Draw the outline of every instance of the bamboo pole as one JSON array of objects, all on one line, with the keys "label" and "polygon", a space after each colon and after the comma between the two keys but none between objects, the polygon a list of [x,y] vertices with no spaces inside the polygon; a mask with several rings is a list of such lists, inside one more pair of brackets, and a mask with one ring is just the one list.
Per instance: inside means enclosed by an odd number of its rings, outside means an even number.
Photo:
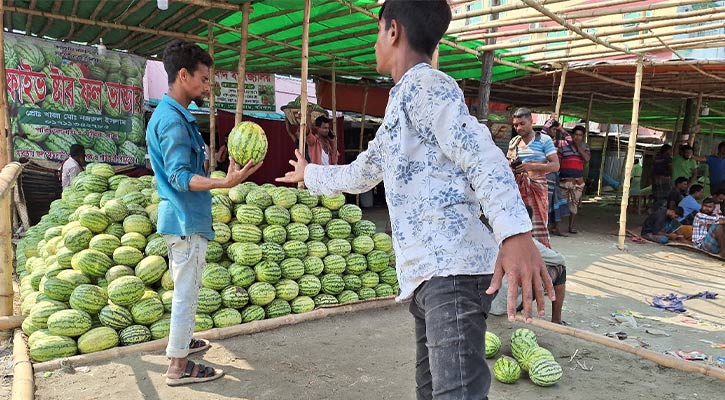
[{"label": "bamboo pole", "polygon": [[33,368],[28,353],[28,349],[24,340],[22,330],[16,328],[13,339],[13,366],[12,397],[13,400],[30,400],[34,399],[34,377]]},{"label": "bamboo pole", "polygon": [[637,69],[635,77],[635,88],[633,98],[631,126],[631,130],[629,138],[628,149],[626,157],[626,165],[624,173],[622,199],[620,211],[618,246],[619,250],[624,250],[624,244],[626,237],[626,233],[627,211],[629,198],[631,173],[634,165],[634,158],[636,147],[639,123],[640,99],[642,76],[643,78],[643,57],[639,56],[637,62]]},{"label": "bamboo pole", "polygon": [[[477,118],[480,123],[488,122],[488,119],[490,111],[490,99],[492,84],[492,79],[495,55],[495,51],[485,51],[478,57],[482,60],[481,67],[481,76],[479,84],[478,96],[479,104],[477,112]],[[499,18],[499,12],[494,12],[490,14],[489,20],[495,20]],[[494,0],[491,4],[496,7],[500,6],[500,0]],[[488,44],[493,44],[496,42],[496,38],[492,38],[487,41]]]},{"label": "bamboo pole", "polygon": [[[15,183],[22,170],[22,166],[17,161],[9,164],[5,164],[3,168],[0,172],[0,316],[13,316],[13,302],[14,298],[13,281],[13,260],[12,237],[12,225],[11,206],[12,198],[10,190]],[[6,154],[3,150],[1,157]]]},{"label": "bamboo pole", "polygon": [[[8,109],[7,90],[0,90],[0,168],[4,167],[9,162],[13,159],[12,141],[10,129],[10,125],[8,122]],[[0,1],[0,88],[6,88],[5,54],[4,49],[4,25],[5,7],[4,2]]]},{"label": "bamboo pole", "polygon": [[603,180],[604,171],[606,160],[607,153],[606,153],[608,145],[609,139],[608,141],[609,135],[609,128],[611,124],[609,121],[606,126],[606,132],[604,132],[604,141],[602,150],[602,154],[599,173],[597,188],[597,196],[601,196],[601,192]]},{"label": "bamboo pole", "polygon": [[[703,75],[709,78],[717,80],[725,83],[725,78],[709,73],[694,65],[690,65],[691,68]],[[669,46],[659,37],[658,38],[659,42],[666,48],[678,57],[682,62],[687,60],[677,51]],[[682,23],[682,20],[679,21]],[[705,9],[708,10],[710,9]]]},{"label": "bamboo pole", "polygon": [[[362,110],[360,130],[359,142],[358,153],[358,157],[363,151],[364,136],[366,121],[366,114],[368,98],[369,91],[369,87],[370,86],[366,85],[364,90]],[[356,205],[360,206],[360,195],[356,193]]]},{"label": "bamboo pole", "polygon": [[[222,1],[202,0],[173,0],[176,2],[189,4],[203,7],[207,8],[228,10],[235,11],[243,11],[244,6],[240,6],[239,4],[234,4]],[[247,5],[250,3],[248,2],[243,5]]]},{"label": "bamboo pole", "polygon": [[436,47],[432,56],[431,65],[433,68],[438,69],[439,69],[439,50],[440,45],[436,45]]},{"label": "bamboo pole", "polygon": [[242,121],[245,92],[246,68],[248,45],[248,35],[249,15],[251,11],[250,4],[249,2],[243,4],[242,16],[241,37],[240,56],[238,66],[238,70],[237,83],[238,87],[237,92],[237,100],[235,118],[235,125],[238,125]]},{"label": "bamboo pole", "polygon": [[331,131],[333,134],[333,147],[338,154],[335,164],[339,164],[339,152],[337,138],[337,110],[336,87],[336,69],[335,67],[336,61],[333,57],[332,68],[331,96],[332,104],[332,122]]},{"label": "bamboo pole", "polygon": [[696,131],[694,129],[698,124],[701,111],[700,111],[702,104],[703,96],[703,92],[699,92],[697,99],[697,103],[695,109],[694,118],[692,126],[693,129],[688,129],[688,143],[690,146],[694,146],[695,142],[696,135]]},{"label": "bamboo pole", "polygon": [[686,100],[682,100],[677,116],[675,123],[674,131],[673,136],[673,141],[672,145],[675,150],[675,154],[677,154],[679,148],[679,144],[681,140],[681,130],[679,127],[681,119],[683,115],[686,102]]},{"label": "bamboo pole", "polygon": [[[300,105],[301,119],[299,131],[299,151],[304,158],[305,154],[306,138],[309,123],[308,119],[310,116],[308,102],[308,85],[307,87],[309,60],[309,28],[311,8],[311,0],[304,0],[304,8],[302,32],[301,65],[301,86]],[[298,186],[299,190],[304,188],[304,182],[299,182]]]},{"label": "bamboo pole", "polygon": [[560,116],[560,112],[564,94],[564,90],[566,79],[568,68],[568,64],[564,64],[561,73],[560,83],[559,85],[557,99],[555,107],[555,111],[554,111],[558,119]]},{"label": "bamboo pole", "polygon": [[[254,334],[304,322],[319,320],[331,316],[382,308],[396,305],[394,296],[389,297],[379,298],[323,308],[319,308],[303,314],[292,314],[282,317],[251,322],[224,328],[216,328],[195,334],[194,337],[212,340],[221,340],[237,336]],[[79,355],[34,364],[34,371],[39,372],[51,371],[59,368],[66,363],[70,363],[75,366],[85,365],[95,362],[111,360],[130,354],[158,351],[165,348],[169,338],[165,338],[131,346],[117,347],[99,352]]]},{"label": "bamboo pole", "polygon": [[[527,5],[516,2],[512,4],[502,5],[500,3],[494,4],[490,7],[479,10],[467,11],[453,16],[452,21],[460,20],[478,16],[490,15],[497,14],[501,12],[516,10],[529,7]],[[570,0],[545,0],[542,2],[547,4],[547,5],[569,1]],[[625,0],[617,0],[618,4]],[[452,6],[457,2],[450,2]]]},{"label": "bamboo pole", "polygon": [[591,115],[594,97],[594,93],[591,93],[590,96],[587,111],[586,117],[585,134],[585,143],[587,143],[588,145],[589,139],[590,129]]},{"label": "bamboo pole", "polygon": [[210,160],[210,172],[215,171],[217,163],[216,154],[216,128],[215,89],[215,65],[214,36],[213,27],[210,22],[208,25],[208,34],[209,38],[208,45],[208,51],[212,59],[212,63],[209,74],[209,84],[210,88],[209,95],[209,120],[210,142],[210,152],[209,156]]},{"label": "bamboo pole", "polygon": [[[648,360],[662,366],[686,372],[696,372],[714,378],[725,381],[725,370],[708,365],[684,360],[642,348],[636,348],[618,340],[601,335],[568,326],[561,325],[538,319],[533,319],[527,324],[543,329],[560,334],[574,337],[586,341],[591,342],[629,353]],[[523,322],[523,317],[519,315],[516,320]]]},{"label": "bamboo pole", "polygon": [[0,316],[0,331],[11,330],[20,327],[26,316],[18,315],[12,315],[10,316]]}]

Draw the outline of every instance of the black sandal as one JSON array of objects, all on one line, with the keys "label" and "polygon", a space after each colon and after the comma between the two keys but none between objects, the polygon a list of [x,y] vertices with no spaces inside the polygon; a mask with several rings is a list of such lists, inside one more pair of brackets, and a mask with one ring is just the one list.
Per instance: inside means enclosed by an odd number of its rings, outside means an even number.
[{"label": "black sandal", "polygon": [[205,350],[209,348],[210,347],[210,343],[208,340],[204,339],[198,339],[192,338],[190,342],[189,349],[189,354],[200,352]]},{"label": "black sandal", "polygon": [[[224,376],[224,371],[220,369],[211,368],[200,363],[196,364],[192,361],[188,359],[184,373],[178,378],[166,378],[166,384],[169,386],[177,386],[196,383],[206,382],[218,379]],[[192,374],[195,366],[198,366],[197,374],[194,377]]]}]

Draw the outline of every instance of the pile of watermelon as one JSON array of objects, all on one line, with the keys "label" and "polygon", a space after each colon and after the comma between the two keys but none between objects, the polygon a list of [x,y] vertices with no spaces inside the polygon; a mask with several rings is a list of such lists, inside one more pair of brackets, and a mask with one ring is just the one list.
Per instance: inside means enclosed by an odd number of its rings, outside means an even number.
[{"label": "pile of watermelon", "polygon": [[[115,174],[110,164],[92,163],[63,192],[62,198],[53,202],[48,213],[18,244],[16,251],[16,271],[19,276],[22,314],[27,316],[21,327],[28,336],[31,359],[39,362],[162,338],[168,336],[174,284],[169,269],[166,242],[156,231],[159,198],[153,177],[131,178]],[[315,196],[304,190],[245,182],[231,189],[212,190],[212,211],[215,239],[208,244],[196,319],[195,332],[295,313],[309,312],[316,308],[394,295],[398,289],[391,236],[377,231],[374,222],[362,219],[362,209],[346,202],[344,196]],[[212,177],[222,179],[225,174],[216,172]]]},{"label": "pile of watermelon", "polygon": [[[511,337],[511,353],[514,357],[503,356],[496,360],[493,369],[494,375],[500,382],[509,384],[514,383],[520,378],[522,371],[527,372],[530,379],[535,385],[545,387],[554,385],[560,380],[563,374],[562,367],[558,364],[550,351],[538,345],[535,333],[529,329],[521,328],[514,331]],[[485,345],[486,358],[493,358],[500,352],[501,344],[500,338],[492,332],[486,332]]]}]

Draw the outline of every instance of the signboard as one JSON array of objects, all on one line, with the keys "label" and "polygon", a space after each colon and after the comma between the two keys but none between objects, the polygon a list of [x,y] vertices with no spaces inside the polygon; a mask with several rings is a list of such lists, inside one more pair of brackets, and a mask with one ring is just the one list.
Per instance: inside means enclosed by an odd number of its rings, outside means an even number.
[{"label": "signboard", "polygon": [[[276,112],[275,99],[275,79],[274,74],[254,73],[247,73],[245,81],[244,110],[249,111]],[[236,110],[238,87],[237,81],[238,73],[231,71],[215,71],[215,106],[219,109],[234,111]],[[209,107],[206,101],[204,107]]]},{"label": "signboard", "polygon": [[104,56],[97,55],[97,48],[39,39],[20,35],[5,34],[5,59],[8,105],[15,158],[39,158],[58,161],[66,160],[71,144],[84,145],[87,162],[105,162],[113,164],[144,164],[145,151],[145,132],[143,118],[143,97],[142,80],[145,68],[145,59],[124,53],[108,52]]}]

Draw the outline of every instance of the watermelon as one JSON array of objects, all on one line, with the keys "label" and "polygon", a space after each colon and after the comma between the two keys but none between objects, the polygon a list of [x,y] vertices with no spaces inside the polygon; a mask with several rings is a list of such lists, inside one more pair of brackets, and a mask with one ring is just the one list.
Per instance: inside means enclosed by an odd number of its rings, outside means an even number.
[{"label": "watermelon", "polygon": [[136,303],[143,297],[145,288],[144,282],[139,278],[135,276],[124,276],[116,279],[108,285],[107,293],[109,298],[113,303],[118,305],[129,306]]},{"label": "watermelon", "polygon": [[25,318],[21,324],[21,328],[25,334],[29,336],[33,334],[35,332],[40,330],[41,328],[33,324],[31,320],[29,318]]},{"label": "watermelon", "polygon": [[197,313],[211,313],[217,310],[221,307],[222,303],[222,296],[215,290],[203,287],[199,291],[198,298]]},{"label": "watermelon", "polygon": [[208,288],[216,290],[221,290],[230,285],[232,278],[230,272],[222,266],[217,264],[207,264],[202,271],[202,286]]},{"label": "watermelon", "polygon": [[271,242],[266,242],[260,245],[262,250],[264,260],[270,261],[278,263],[282,262],[286,256],[283,247],[279,244]]},{"label": "watermelon", "polygon": [[355,291],[351,290],[343,290],[337,297],[339,304],[341,304],[359,301],[359,297],[357,293]]},{"label": "watermelon", "polygon": [[340,294],[344,289],[344,281],[341,275],[329,273],[324,275],[321,280],[322,290],[324,293],[334,295]]},{"label": "watermelon", "polygon": [[95,285],[85,284],[81,284],[74,289],[69,298],[69,303],[71,308],[85,312],[92,315],[98,314],[107,304],[108,297],[105,289]]},{"label": "watermelon", "polygon": [[100,210],[91,208],[85,210],[79,214],[79,219],[80,225],[85,227],[95,234],[103,232],[108,226],[110,222],[107,216]]},{"label": "watermelon", "polygon": [[375,290],[372,288],[369,288],[363,287],[357,291],[360,300],[364,300],[371,299],[377,297]]},{"label": "watermelon", "polygon": [[366,255],[371,252],[374,248],[374,242],[372,238],[363,234],[362,236],[358,236],[353,239],[352,246],[352,250],[356,253],[363,255]]},{"label": "watermelon", "polygon": [[168,290],[172,290],[174,289],[174,285],[173,276],[170,269],[167,269],[162,276],[161,281],[161,285],[163,289]]},{"label": "watermelon", "polygon": [[228,242],[231,238],[231,229],[226,224],[220,223],[213,223],[212,227],[214,231],[214,241],[223,244]]},{"label": "watermelon", "polygon": [[210,329],[214,327],[214,322],[210,314],[203,313],[197,313],[195,316],[194,332],[198,332]]},{"label": "watermelon", "polygon": [[317,206],[319,202],[319,197],[315,195],[311,195],[308,190],[297,190],[298,203],[305,205],[309,208],[312,208]]},{"label": "watermelon", "polygon": [[127,327],[120,331],[119,336],[119,340],[121,345],[125,346],[137,344],[149,341],[152,339],[152,335],[150,329],[143,325],[132,325]]},{"label": "watermelon", "polygon": [[214,313],[212,316],[214,326],[218,328],[222,328],[237,325],[242,323],[242,316],[240,312],[233,308],[222,308]]},{"label": "watermelon", "polygon": [[[72,256],[76,253],[69,249],[64,246],[61,247],[59,247],[56,253],[56,262],[60,265],[66,268],[70,268],[71,264]],[[91,242],[94,240],[92,238]],[[90,247],[90,242],[89,245]]]},{"label": "watermelon", "polygon": [[318,241],[310,240],[312,241],[307,242],[308,252],[308,256],[314,256],[320,258],[324,258],[328,253],[328,247],[325,243]]},{"label": "watermelon", "polygon": [[151,324],[149,328],[152,339],[155,340],[161,339],[169,336],[170,328],[171,323],[170,318],[163,318]]},{"label": "watermelon", "polygon": [[143,325],[149,325],[161,318],[165,310],[161,300],[155,297],[143,299],[131,306],[131,314],[135,323]]},{"label": "watermelon", "polygon": [[322,287],[320,279],[313,275],[308,274],[304,275],[298,280],[299,292],[300,295],[312,297],[316,296],[320,292]]},{"label": "watermelon", "polygon": [[346,256],[351,253],[352,249],[349,241],[345,239],[332,239],[327,242],[328,253],[332,255],[342,256],[342,257]]},{"label": "watermelon", "polygon": [[137,232],[145,236],[150,235],[154,230],[153,225],[149,218],[141,215],[130,215],[123,220],[123,228],[126,233],[131,232]]},{"label": "watermelon", "polygon": [[276,295],[276,288],[272,284],[265,282],[256,282],[249,287],[248,292],[250,298],[250,302],[255,305],[266,305],[272,302]]},{"label": "watermelon", "polygon": [[348,274],[343,276],[344,283],[345,287],[345,290],[350,290],[357,291],[362,288],[362,283],[361,278],[356,275]]},{"label": "watermelon", "polygon": [[227,248],[227,253],[234,262],[241,265],[252,266],[258,264],[262,259],[262,249],[259,245],[252,243],[234,243]]},{"label": "watermelon", "polygon": [[349,274],[360,275],[367,271],[368,266],[366,257],[362,255],[353,253],[348,255],[345,259],[346,261],[346,268],[345,272]]},{"label": "watermelon", "polygon": [[135,268],[135,275],[142,280],[144,284],[149,286],[159,281],[167,270],[167,264],[165,259],[160,256],[153,255],[144,258],[140,261],[138,263]]},{"label": "watermelon", "polygon": [[246,198],[246,204],[257,206],[261,209],[265,209],[273,204],[272,196],[264,189],[258,188],[259,189],[254,189],[249,192]]},{"label": "watermelon", "polygon": [[503,356],[494,363],[493,372],[496,379],[503,383],[509,384],[514,383],[519,379],[521,374],[521,370],[517,362],[513,359],[507,356]]},{"label": "watermelon", "polygon": [[305,313],[314,310],[315,306],[314,300],[308,296],[298,296],[290,302],[291,309],[292,313],[297,314]]},{"label": "watermelon", "polygon": [[259,305],[249,305],[241,311],[242,323],[244,323],[259,320],[263,320],[265,317],[265,311],[263,307]]},{"label": "watermelon", "polygon": [[80,271],[92,277],[99,277],[104,276],[107,271],[113,264],[110,258],[102,252],[91,249],[86,249],[77,253],[72,257],[71,262],[73,269]]},{"label": "watermelon", "polygon": [[303,204],[294,204],[290,209],[290,213],[291,221],[296,222],[294,223],[308,224],[312,221],[312,217],[313,217],[311,209],[307,206]]},{"label": "watermelon", "polygon": [[276,263],[268,261],[262,261],[254,267],[257,282],[267,282],[272,284],[276,283],[281,279],[282,273],[280,266]]},{"label": "watermelon", "polygon": [[555,360],[553,354],[548,350],[542,347],[531,347],[524,350],[522,354],[521,359],[519,363],[523,371],[529,371],[530,367],[537,361],[543,358],[547,358],[551,360]]},{"label": "watermelon", "polygon": [[174,292],[173,290],[168,290],[163,292],[161,296],[161,301],[164,307],[165,311],[170,312],[171,312],[173,304],[173,300]]},{"label": "watermelon", "polygon": [[212,223],[219,223],[228,224],[232,219],[232,213],[230,208],[223,204],[212,204],[211,215],[212,213]]},{"label": "watermelon", "polygon": [[61,301],[68,301],[75,287],[75,285],[71,282],[54,277],[44,280],[39,286],[41,292],[51,299]]},{"label": "watermelon", "polygon": [[346,267],[346,262],[344,257],[335,254],[331,254],[324,258],[324,272],[327,274],[341,274],[345,271]]},{"label": "watermelon", "polygon": [[308,253],[307,245],[304,242],[297,240],[286,241],[282,246],[284,250],[287,257],[292,258],[297,258],[302,259],[306,257]]},{"label": "watermelon", "polygon": [[233,264],[228,268],[231,278],[231,284],[245,288],[247,288],[255,282],[256,278],[256,274],[254,270],[248,266],[241,265],[237,264]]},{"label": "watermelon", "polygon": [[367,220],[360,220],[354,224],[353,228],[353,232],[355,236],[367,236],[372,238],[375,234],[377,229],[375,223],[371,221]]},{"label": "watermelon", "polygon": [[133,324],[133,317],[131,313],[127,308],[113,304],[109,304],[102,308],[98,315],[101,324],[116,329],[122,329]]},{"label": "watermelon", "polygon": [[292,311],[291,307],[288,301],[281,299],[277,298],[265,306],[265,313],[267,318],[274,318],[284,316],[290,314]]},{"label": "watermelon", "polygon": [[563,374],[563,368],[555,361],[548,358],[541,358],[531,364],[528,372],[530,380],[536,385],[546,387],[556,384],[561,378]]},{"label": "watermelon", "polygon": [[351,224],[356,223],[362,219],[362,210],[357,205],[351,204],[345,204],[338,210],[338,214],[340,218]]},{"label": "watermelon", "polygon": [[316,223],[312,223],[308,225],[309,237],[310,240],[318,241],[322,241],[326,236],[325,228],[321,225]]},{"label": "watermelon", "polygon": [[165,240],[162,237],[160,238],[149,239],[145,249],[145,254],[148,256],[152,255],[156,255],[164,257],[168,257],[168,248]]},{"label": "watermelon", "polygon": [[[110,257],[112,256],[115,249],[121,245],[121,240],[115,236],[110,234],[98,234],[91,239],[89,243],[89,248],[99,251]],[[145,245],[145,237],[144,240]]]},{"label": "watermelon", "polygon": [[52,335],[74,337],[79,336],[91,329],[91,317],[89,314],[82,311],[71,309],[57,311],[48,318],[47,323],[48,329]]},{"label": "watermelon", "polygon": [[240,223],[235,225],[231,228],[231,238],[236,242],[242,242],[257,243],[262,240],[263,234],[259,227],[249,224]]},{"label": "watermelon", "polygon": [[289,224],[291,219],[290,212],[286,209],[279,206],[274,205],[265,209],[264,213],[265,217],[265,222],[270,225],[280,225],[285,226]]},{"label": "watermelon", "polygon": [[287,240],[297,240],[305,242],[309,239],[309,229],[305,224],[293,222],[286,226],[287,234]]},{"label": "watermelon", "polygon": [[352,232],[352,228],[350,224],[345,221],[341,219],[332,219],[326,224],[326,228],[327,236],[332,239],[344,239],[348,237]]},{"label": "watermelon", "polygon": [[[57,358],[74,356],[77,353],[78,349],[75,341],[69,337],[53,335],[48,333],[41,337],[36,337],[29,349],[30,356],[33,361],[40,362],[45,362]],[[35,332],[33,335],[37,334],[39,332]]]},{"label": "watermelon", "polygon": [[77,252],[88,248],[90,242],[94,235],[92,231],[86,227],[81,226],[77,226],[70,229],[64,236],[64,243],[65,247],[72,251]]},{"label": "watermelon", "polygon": [[488,359],[495,357],[499,353],[501,346],[501,341],[499,337],[495,334],[491,332],[487,331],[485,335],[485,357]]},{"label": "watermelon", "polygon": [[273,204],[282,208],[289,209],[296,204],[297,200],[297,195],[294,189],[283,187],[278,187],[272,194]]},{"label": "watermelon", "polygon": [[236,216],[237,220],[241,223],[256,225],[261,224],[264,220],[264,211],[259,207],[255,205],[249,204],[241,204],[236,209]]},{"label": "watermelon", "polygon": [[111,223],[104,232],[110,234],[119,238],[120,239],[125,233],[125,231],[123,227],[120,223]]},{"label": "watermelon", "polygon": [[389,255],[384,251],[376,249],[370,252],[366,257],[369,269],[373,272],[381,272],[385,270],[388,266],[389,262]]},{"label": "watermelon", "polygon": [[334,295],[322,293],[314,297],[314,300],[316,307],[320,307],[336,305],[339,303],[337,299]]},{"label": "watermelon", "polygon": [[378,274],[374,272],[368,271],[360,275],[362,286],[368,288],[375,288],[379,283],[379,276]]},{"label": "watermelon", "polygon": [[248,185],[243,184],[239,184],[229,189],[228,195],[230,199],[233,203],[238,204],[244,203],[248,194],[252,189],[252,187]]},{"label": "watermelon", "polygon": [[117,265],[112,267],[106,272],[105,277],[107,282],[109,283],[122,276],[130,276],[134,275],[134,269],[127,266],[121,265]]},{"label": "watermelon", "polygon": [[290,301],[297,297],[299,293],[299,287],[297,283],[293,280],[289,279],[282,279],[275,285],[276,293],[276,298],[288,301]]},{"label": "watermelon", "polygon": [[318,257],[314,256],[308,256],[303,260],[304,266],[304,274],[319,275],[323,272],[325,265],[322,259]]},{"label": "watermelon", "polygon": [[325,207],[331,210],[339,210],[345,203],[345,198],[344,194],[340,194],[333,196],[328,196],[324,195],[320,196],[320,203]]},{"label": "watermelon", "polygon": [[222,302],[223,306],[229,308],[241,309],[248,304],[249,300],[249,296],[247,292],[243,287],[237,286],[229,286],[221,292]]},{"label": "watermelon", "polygon": [[511,343],[511,353],[516,360],[522,360],[522,357],[525,350],[532,347],[539,347],[535,340],[528,336],[512,336]]},{"label": "watermelon", "polygon": [[526,338],[536,343],[537,343],[537,339],[536,335],[532,330],[525,328],[517,328],[511,336],[511,338],[512,342],[515,338],[522,337]]},{"label": "watermelon", "polygon": [[396,292],[393,290],[392,286],[384,283],[380,283],[374,288],[377,297],[386,297],[395,295]]},{"label": "watermelon", "polygon": [[147,244],[147,240],[145,236],[137,232],[130,232],[123,235],[120,240],[120,246],[128,246],[133,247],[143,252]]},{"label": "watermelon", "polygon": [[324,207],[315,207],[311,209],[313,215],[312,222],[323,226],[332,220],[332,214],[330,210]]},{"label": "watermelon", "polygon": [[269,225],[264,228],[263,233],[263,237],[265,242],[280,244],[286,243],[287,235],[287,230],[283,226],[279,225]]},{"label": "watermelon", "polygon": [[230,158],[241,166],[245,166],[250,160],[254,164],[261,162],[266,155],[268,144],[264,130],[256,123],[249,121],[242,121],[233,128],[228,137],[227,142],[227,146]]},{"label": "watermelon", "polygon": [[77,343],[79,352],[85,354],[104,350],[115,347],[119,344],[119,337],[114,329],[107,327],[99,327],[90,330],[79,337]]}]

